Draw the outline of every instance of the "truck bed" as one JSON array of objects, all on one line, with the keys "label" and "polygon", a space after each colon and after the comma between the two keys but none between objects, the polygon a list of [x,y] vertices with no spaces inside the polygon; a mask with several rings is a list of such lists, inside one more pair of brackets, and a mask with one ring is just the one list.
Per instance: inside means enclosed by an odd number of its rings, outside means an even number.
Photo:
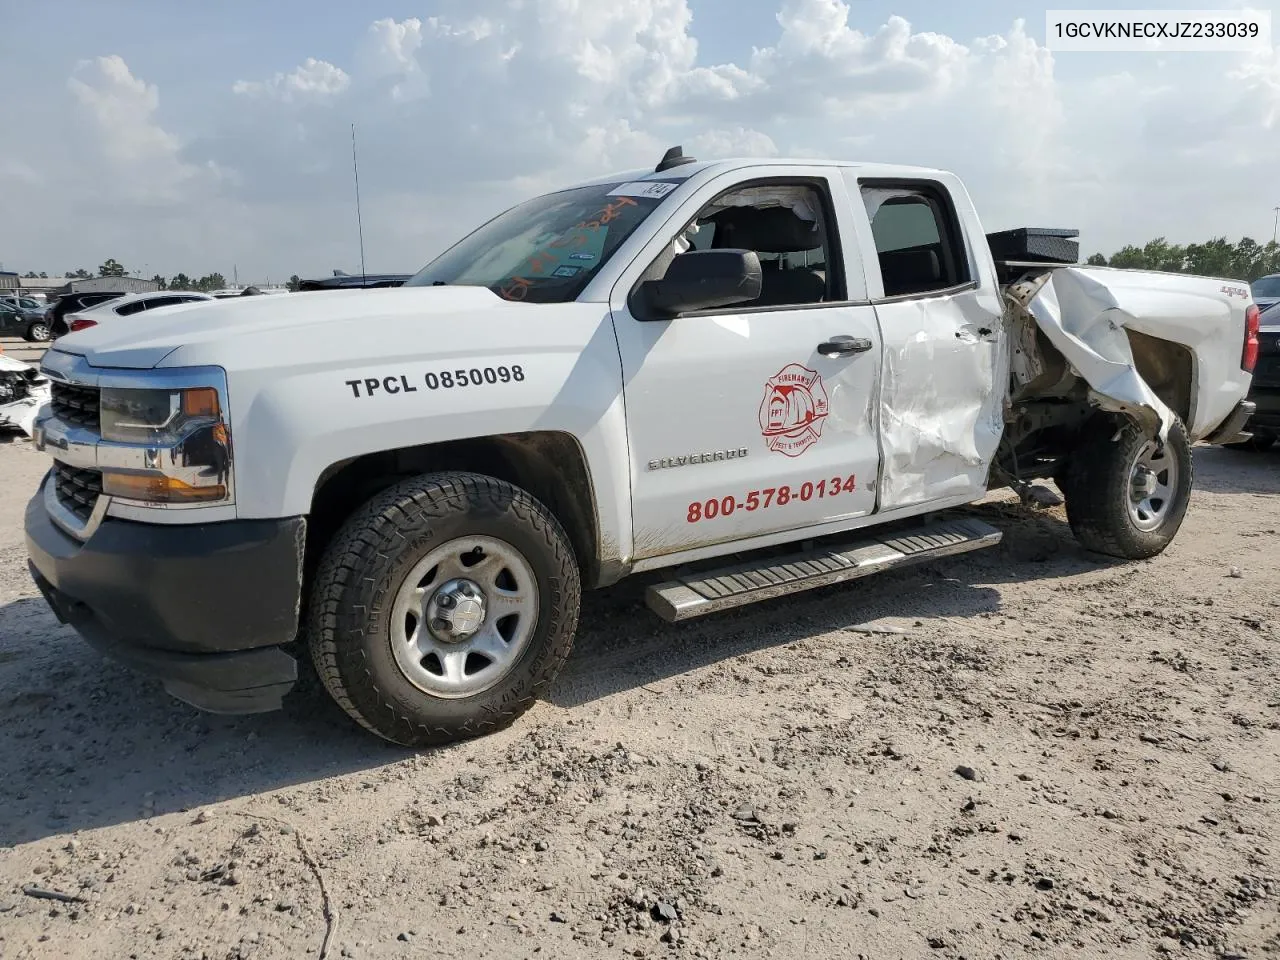
[{"label": "truck bed", "polygon": [[[1248,286],[1240,281],[1181,274],[1065,264],[1007,260],[995,262],[1013,322],[1029,318],[1090,388],[1091,399],[1104,409],[1132,413],[1163,438],[1176,416],[1182,419],[1193,442],[1210,435],[1230,416],[1240,396],[1248,390],[1250,377],[1241,365],[1250,295]],[[1188,397],[1179,398],[1162,391],[1139,371],[1153,369],[1153,358],[1143,355],[1153,344],[1173,346],[1173,352],[1161,347],[1162,355],[1184,354],[1192,382]],[[1014,357],[1014,370],[1034,368],[1037,357]]]}]

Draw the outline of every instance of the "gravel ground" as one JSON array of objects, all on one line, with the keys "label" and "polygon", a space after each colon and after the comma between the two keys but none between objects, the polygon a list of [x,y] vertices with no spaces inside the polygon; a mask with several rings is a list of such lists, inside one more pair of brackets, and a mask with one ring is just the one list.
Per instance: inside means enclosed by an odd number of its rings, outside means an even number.
[{"label": "gravel ground", "polygon": [[[343,957],[1110,957],[1252,957],[1280,953],[1278,598],[1280,594],[1280,457],[1198,448],[1196,498],[1176,545],[1154,562],[1114,565],[1076,547],[1058,510],[1034,514],[1000,497],[975,509],[1007,533],[1001,547],[843,588],[827,589],[675,628],[642,609],[639,583],[587,598],[579,644],[552,696],[508,731],[452,748],[414,754],[371,740],[311,688],[274,715],[227,719],[197,713],[93,653],[52,617],[28,580],[21,538],[21,511],[45,464],[25,441],[0,446],[0,724],[0,957],[208,958]],[[31,889],[70,895],[70,901],[35,898]]]}]

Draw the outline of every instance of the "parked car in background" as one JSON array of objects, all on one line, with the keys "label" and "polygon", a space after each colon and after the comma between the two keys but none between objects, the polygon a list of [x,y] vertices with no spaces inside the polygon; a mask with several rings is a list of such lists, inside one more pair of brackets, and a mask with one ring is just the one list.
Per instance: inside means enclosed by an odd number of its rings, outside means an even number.
[{"label": "parked car in background", "polygon": [[125,296],[123,292],[94,291],[67,294],[61,297],[49,309],[47,317],[50,330],[53,337],[59,337],[69,332],[69,326],[66,320],[67,315],[83,311],[104,303]]},{"label": "parked car in background", "polygon": [[33,366],[0,353],[0,430],[16,428],[30,436],[37,416],[50,401],[50,387],[48,379]]},{"label": "parked car in background", "polygon": [[1280,273],[1263,276],[1251,283],[1251,293],[1254,301],[1263,311],[1280,301]]},{"label": "parked car in background", "polygon": [[50,327],[44,311],[24,308],[7,301],[0,301],[0,335],[20,336],[29,341],[47,341],[51,338]]},{"label": "parked car in background", "polygon": [[125,295],[86,310],[67,315],[66,319],[69,331],[73,332],[95,326],[104,321],[120,317],[126,317],[157,309],[213,300],[211,295],[194,291],[175,291],[169,290]]},{"label": "parked car in background", "polygon": [[5,303],[26,310],[34,311],[42,313],[48,309],[48,304],[42,300],[33,297],[8,295],[0,298],[0,303]]},{"label": "parked car in background", "polygon": [[1254,371],[1248,398],[1255,406],[1255,411],[1246,424],[1245,431],[1251,435],[1247,440],[1225,445],[1230,449],[1235,449],[1259,452],[1271,449],[1280,437],[1280,300],[1273,300],[1259,315],[1259,357]]},{"label": "parked car in background", "polygon": [[314,280],[302,280],[299,284],[299,291],[310,291],[344,289],[363,289],[397,287],[402,285],[413,275],[405,274],[374,274],[358,275],[336,274],[331,277]]}]

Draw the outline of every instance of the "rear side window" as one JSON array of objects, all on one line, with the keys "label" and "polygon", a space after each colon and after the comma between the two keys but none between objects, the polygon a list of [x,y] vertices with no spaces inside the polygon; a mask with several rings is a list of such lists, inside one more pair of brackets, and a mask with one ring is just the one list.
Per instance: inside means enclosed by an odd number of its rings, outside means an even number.
[{"label": "rear side window", "polygon": [[144,308],[147,310],[170,306],[186,302],[188,298],[180,297],[160,297],[147,300]]},{"label": "rear side window", "polygon": [[140,312],[148,308],[149,304],[144,300],[140,300],[118,306],[115,311],[119,315],[128,316]]},{"label": "rear side window", "polygon": [[967,283],[971,276],[954,210],[943,192],[928,186],[885,185],[863,184],[862,195],[872,229],[886,297],[921,295]]}]

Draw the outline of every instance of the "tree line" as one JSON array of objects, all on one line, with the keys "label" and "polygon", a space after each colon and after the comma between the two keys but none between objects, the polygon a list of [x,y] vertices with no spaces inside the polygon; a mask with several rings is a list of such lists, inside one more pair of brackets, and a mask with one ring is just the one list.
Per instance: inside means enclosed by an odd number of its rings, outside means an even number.
[{"label": "tree line", "polygon": [[[225,288],[227,284],[225,277],[221,273],[213,272],[200,277],[190,276],[180,273],[168,278],[157,274],[150,279],[162,289],[186,290],[204,292]],[[82,268],[67,271],[62,275],[70,279],[88,279],[94,277],[124,277],[130,275],[122,263],[110,257],[94,273]],[[297,275],[293,275],[288,282],[289,289],[296,292],[301,279]],[[30,278],[46,278],[46,273],[30,272],[24,276]]]},{"label": "tree line", "polygon": [[1100,253],[1093,254],[1086,262],[1090,265],[1194,274],[1204,276],[1227,278],[1251,282],[1263,276],[1280,272],[1280,244],[1274,240],[1262,245],[1247,236],[1233,244],[1222,236],[1205,242],[1182,245],[1169,243],[1164,237],[1158,237],[1141,246],[1126,245],[1108,258]]}]

